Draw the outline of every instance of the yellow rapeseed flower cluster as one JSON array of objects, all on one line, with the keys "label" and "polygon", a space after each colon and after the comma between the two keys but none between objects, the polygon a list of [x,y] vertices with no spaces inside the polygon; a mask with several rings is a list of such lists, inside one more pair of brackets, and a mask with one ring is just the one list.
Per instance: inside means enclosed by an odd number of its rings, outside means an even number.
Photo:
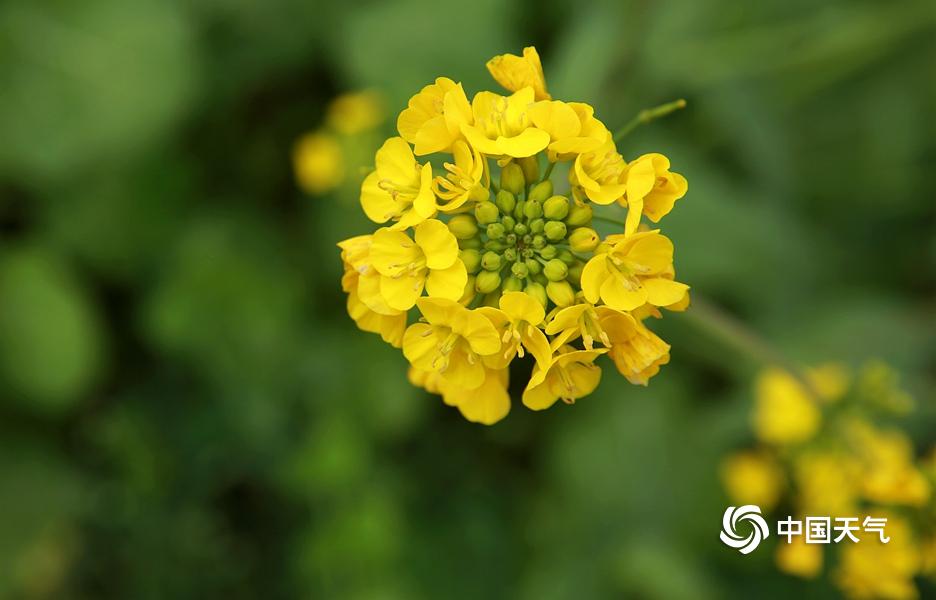
[{"label": "yellow rapeseed flower cluster", "polygon": [[[783,503],[801,520],[806,516],[852,517],[860,514],[886,518],[890,541],[885,545],[871,536],[859,542],[831,545],[839,554],[837,567],[830,573],[834,582],[850,598],[909,600],[919,597],[913,579],[918,576],[936,576],[936,467],[936,450],[929,462],[917,459],[911,439],[899,428],[875,425],[874,417],[905,414],[912,409],[912,399],[898,387],[897,374],[882,362],[871,362],[852,377],[843,366],[831,364],[808,370],[798,377],[780,368],[768,368],[758,376],[752,422],[759,446],[734,453],[723,460],[721,474],[726,493],[735,504],[756,504],[768,512]],[[789,543],[782,541],[777,546],[776,565],[783,571],[806,579],[820,576],[825,558],[822,544],[807,544],[800,536]]]},{"label": "yellow rapeseed flower cluster", "polygon": [[384,120],[383,100],[377,92],[367,90],[342,94],[333,99],[327,107],[323,125],[317,129],[301,136],[293,147],[292,158],[297,184],[307,193],[317,195],[326,193],[336,188],[349,179],[350,171],[361,164],[355,158],[354,142],[364,133],[372,131]]},{"label": "yellow rapeseed flower cluster", "polygon": [[[661,154],[645,154],[628,163],[618,151],[611,133],[586,103],[555,100],[549,95],[537,51],[529,46],[521,56],[503,55],[488,61],[488,70],[510,94],[479,91],[470,100],[461,84],[441,76],[414,95],[397,119],[398,136],[387,139],[375,155],[375,169],[363,181],[360,200],[365,214],[382,228],[340,243],[349,313],[362,330],[380,334],[386,342],[401,348],[410,365],[409,381],[441,396],[471,421],[491,424],[505,417],[511,407],[507,388],[511,361],[530,355],[534,364],[521,401],[534,411],[548,408],[560,399],[570,403],[594,391],[602,375],[596,360],[604,353],[631,383],[645,385],[669,359],[670,346],[644,325],[647,317],[661,317],[660,309],[684,310],[689,304],[688,286],[675,280],[672,242],[658,230],[641,226],[642,216],[656,224],[688,190],[686,181]],[[612,204],[628,208],[623,230],[604,239],[591,227],[594,207]],[[551,178],[556,165],[564,180],[555,184]]]}]

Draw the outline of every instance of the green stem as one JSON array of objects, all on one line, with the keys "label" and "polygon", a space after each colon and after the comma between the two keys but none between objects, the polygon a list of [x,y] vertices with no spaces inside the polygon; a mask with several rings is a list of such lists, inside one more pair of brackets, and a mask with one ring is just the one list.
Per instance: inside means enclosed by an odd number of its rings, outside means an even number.
[{"label": "green stem", "polygon": [[741,354],[751,357],[766,366],[776,366],[784,369],[797,379],[804,387],[815,395],[815,391],[802,366],[789,359],[766,340],[738,319],[693,292],[691,307],[684,313],[684,317],[705,333],[731,347]]},{"label": "green stem", "polygon": [[620,140],[641,125],[670,114],[685,107],[687,102],[683,99],[680,99],[652,108],[641,110],[631,121],[626,124],[615,133],[613,138],[615,142]]},{"label": "green stem", "polygon": [[542,179],[541,177],[541,182],[549,179],[556,163],[549,161],[548,165],[545,170]]}]

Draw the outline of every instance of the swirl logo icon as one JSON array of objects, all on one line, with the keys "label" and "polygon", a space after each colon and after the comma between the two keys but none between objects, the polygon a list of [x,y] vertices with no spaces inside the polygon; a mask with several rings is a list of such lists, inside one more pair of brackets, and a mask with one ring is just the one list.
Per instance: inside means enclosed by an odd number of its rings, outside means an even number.
[{"label": "swirl logo icon", "polygon": [[[754,505],[744,505],[739,507],[729,506],[723,516],[723,528],[720,534],[721,541],[731,547],[737,549],[743,554],[747,554],[753,551],[769,533],[767,522],[761,515],[760,507]],[[743,521],[750,524],[750,531],[745,537],[738,533],[738,524]]]}]

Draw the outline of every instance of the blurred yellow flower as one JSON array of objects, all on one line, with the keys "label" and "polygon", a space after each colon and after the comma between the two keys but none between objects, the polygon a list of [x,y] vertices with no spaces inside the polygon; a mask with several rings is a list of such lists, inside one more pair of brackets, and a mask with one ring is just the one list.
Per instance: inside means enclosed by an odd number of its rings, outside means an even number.
[{"label": "blurred yellow flower", "polygon": [[792,538],[790,542],[782,541],[778,543],[775,557],[777,566],[782,572],[806,579],[813,579],[819,575],[823,566],[823,546],[819,544],[807,544],[804,536],[797,536]]},{"label": "blurred yellow flower", "polygon": [[847,423],[847,435],[853,451],[862,465],[863,473],[861,480],[863,494],[868,500],[883,504],[899,504],[913,506],[923,506],[929,501],[931,494],[930,483],[923,474],[914,464],[914,455],[912,443],[903,433],[896,429],[884,431],[863,420],[853,419]]},{"label": "blurred yellow flower", "polygon": [[849,455],[834,451],[816,450],[800,454],[794,459],[793,472],[794,483],[798,491],[797,503],[801,512],[810,515],[824,515],[835,516],[850,515],[855,512],[860,483],[861,466]]},{"label": "blurred yellow flower", "polygon": [[498,55],[489,60],[486,65],[490,73],[499,84],[509,91],[515,92],[526,87],[532,88],[535,93],[535,100],[548,100],[552,98],[547,91],[541,60],[535,48],[531,46],[524,48],[522,57],[510,54]]},{"label": "blurred yellow flower", "polygon": [[754,504],[767,511],[776,506],[784,487],[784,477],[782,469],[776,460],[766,453],[757,451],[742,451],[731,455],[722,462],[720,472],[723,485],[730,500],[736,505]]},{"label": "blurred yellow flower", "polygon": [[793,444],[803,442],[811,438],[818,430],[822,420],[821,412],[814,399],[798,380],[786,371],[778,368],[768,368],[759,375],[756,384],[756,394],[753,424],[756,435],[761,441],[774,444]]},{"label": "blurred yellow flower", "polygon": [[339,142],[334,136],[323,132],[314,132],[302,136],[296,143],[293,149],[292,156],[294,169],[300,187],[309,194],[323,194],[340,185],[345,175],[345,169],[344,156]]},{"label": "blurred yellow flower", "polygon": [[335,131],[345,135],[355,135],[373,129],[383,121],[385,112],[382,97],[376,91],[366,90],[343,94],[337,97],[329,104],[326,114],[326,123]]},{"label": "blurred yellow flower", "polygon": [[893,514],[875,513],[875,517],[887,517],[886,531],[890,539],[889,543],[882,544],[877,533],[857,532],[860,542],[844,544],[841,548],[839,566],[835,575],[836,581],[847,597],[855,599],[910,600],[919,597],[913,579],[921,567],[920,553],[915,544],[911,528],[905,520]]}]

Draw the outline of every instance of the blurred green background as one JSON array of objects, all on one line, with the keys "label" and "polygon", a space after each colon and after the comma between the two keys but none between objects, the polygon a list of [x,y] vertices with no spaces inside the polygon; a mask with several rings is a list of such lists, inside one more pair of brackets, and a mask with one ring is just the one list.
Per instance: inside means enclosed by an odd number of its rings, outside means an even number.
[{"label": "blurred green background", "polygon": [[336,240],[373,230],[356,203],[357,170],[342,189],[323,197],[306,196],[295,185],[289,154],[297,137],[320,126],[327,103],[340,93],[369,87],[384,94],[389,113],[384,136],[411,94],[440,74],[463,81],[468,92],[497,88],[483,67],[489,56],[536,44],[554,97],[590,102],[612,130],[644,107],[684,96],[688,109],[637,131],[619,146],[626,158],[659,150],[690,180],[689,193],[662,225],[677,247],[678,278],[747,322],[800,362],[886,360],[900,370],[919,407],[907,426],[920,449],[935,442],[933,305],[936,214],[931,178],[936,167],[936,11],[932,2],[606,2],[417,0],[352,2],[213,0],[5,0],[0,9],[0,596],[18,598],[241,598],[634,597],[638,598],[825,597],[836,593],[828,582],[802,582],[777,573],[767,552],[741,557],[717,540],[725,498],[717,475],[720,457],[750,440],[751,377],[758,363],[711,339],[688,315],[670,314],[656,330],[673,345],[673,362],[644,390],[609,371],[594,396],[535,415],[519,405],[495,428],[477,426],[407,382],[402,354],[356,328],[345,313]]}]

